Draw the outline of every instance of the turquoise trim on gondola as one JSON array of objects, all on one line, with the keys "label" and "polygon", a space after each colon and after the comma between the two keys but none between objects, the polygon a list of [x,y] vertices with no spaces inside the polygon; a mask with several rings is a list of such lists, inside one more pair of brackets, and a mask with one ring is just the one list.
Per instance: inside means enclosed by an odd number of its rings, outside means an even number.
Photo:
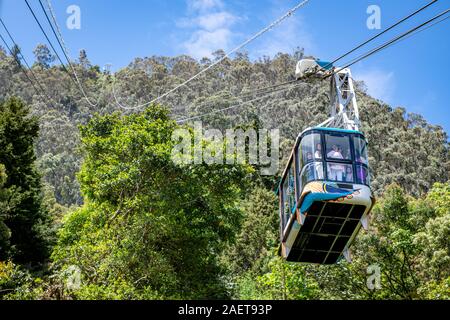
[{"label": "turquoise trim on gondola", "polygon": [[326,201],[335,200],[342,197],[345,197],[353,193],[353,191],[348,191],[350,192],[340,193],[311,193],[305,196],[302,203],[300,210],[302,214],[306,213],[314,202],[317,201]]},{"label": "turquoise trim on gondola", "polygon": [[318,60],[316,60],[316,63],[322,68],[326,70],[329,70],[333,68],[333,64],[329,62]]},{"label": "turquoise trim on gondola", "polygon": [[354,134],[359,134],[364,135],[362,132],[354,130],[344,129],[337,128],[319,127],[314,127],[309,130],[317,130],[333,132],[338,132]]},{"label": "turquoise trim on gondola", "polygon": [[315,201],[326,201],[335,200],[342,197],[345,197],[353,193],[356,190],[350,190],[339,188],[336,184],[328,183],[323,183],[322,188],[323,192],[315,192],[309,193],[304,197],[299,211],[303,214],[307,212],[311,206]]},{"label": "turquoise trim on gondola", "polygon": [[281,182],[282,178],[280,178],[278,183],[277,184],[276,190],[274,190],[276,196],[277,196],[279,195],[279,191],[281,187]]},{"label": "turquoise trim on gondola", "polygon": [[291,214],[293,214],[293,216],[296,212],[297,204],[295,201],[295,204],[291,210]]}]

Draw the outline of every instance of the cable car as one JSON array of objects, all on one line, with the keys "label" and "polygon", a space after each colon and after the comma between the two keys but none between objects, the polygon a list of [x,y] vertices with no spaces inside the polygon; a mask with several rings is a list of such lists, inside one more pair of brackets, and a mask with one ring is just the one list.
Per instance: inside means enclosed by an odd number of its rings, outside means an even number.
[{"label": "cable car", "polygon": [[[306,129],[297,138],[278,188],[280,225],[280,254],[286,261],[325,264],[333,264],[343,257],[351,261],[349,248],[361,227],[368,228],[368,216],[375,202],[370,186],[370,180],[367,151],[368,143],[363,133],[359,131],[359,116],[350,71],[346,69],[338,69],[332,73],[332,117],[318,126]],[[297,73],[308,74],[301,66],[314,67],[316,73],[319,64],[314,65],[314,61],[303,62],[297,68]]]}]

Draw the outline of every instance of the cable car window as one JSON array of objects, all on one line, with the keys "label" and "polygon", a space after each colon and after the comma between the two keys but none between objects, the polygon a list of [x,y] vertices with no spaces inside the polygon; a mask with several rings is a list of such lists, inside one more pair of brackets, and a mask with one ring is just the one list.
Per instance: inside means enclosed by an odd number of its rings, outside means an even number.
[{"label": "cable car window", "polygon": [[316,162],[312,163],[309,163],[303,168],[301,176],[302,186],[305,186],[308,182],[316,180],[322,180],[323,178],[323,166],[322,162]]},{"label": "cable car window", "polygon": [[356,183],[360,184],[369,185],[370,185],[370,178],[368,168],[367,169],[364,165],[358,164],[356,166]]},{"label": "cable car window", "polygon": [[294,175],[294,169],[292,165],[291,164],[288,175],[289,186],[288,190],[289,198],[289,204],[290,212],[292,213],[294,209],[295,205],[295,194]]},{"label": "cable car window", "polygon": [[328,159],[351,160],[350,145],[350,141],[348,136],[342,135],[336,135],[326,134],[326,154]]},{"label": "cable car window", "polygon": [[301,142],[301,146],[298,150],[299,153],[298,158],[302,160],[301,167],[302,167],[306,164],[315,160],[322,160],[322,152],[321,139],[320,134],[310,134],[304,137],[303,137]]},{"label": "cable car window", "polygon": [[331,162],[327,163],[327,169],[328,179],[332,181],[345,182],[354,182],[353,172],[353,168],[351,164],[338,163],[334,163]]},{"label": "cable car window", "polygon": [[360,137],[356,136],[354,139],[355,154],[355,158],[356,162],[367,164],[368,164],[367,145],[366,141]]},{"label": "cable car window", "polygon": [[287,177],[284,181],[282,189],[282,202],[283,206],[282,217],[282,221],[283,229],[284,229],[286,225],[290,215],[289,210],[290,212],[289,199],[289,186]]},{"label": "cable car window", "polygon": [[282,197],[283,207],[282,209],[283,229],[285,228],[289,220],[291,215],[295,210],[296,204],[295,191],[294,169],[291,163],[285,177],[282,188]]}]

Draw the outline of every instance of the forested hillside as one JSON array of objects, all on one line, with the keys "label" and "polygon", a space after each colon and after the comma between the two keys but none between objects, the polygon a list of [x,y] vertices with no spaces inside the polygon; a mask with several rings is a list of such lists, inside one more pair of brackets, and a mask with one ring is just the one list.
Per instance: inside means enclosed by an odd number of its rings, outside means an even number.
[{"label": "forested hillside", "polygon": [[[243,52],[225,61],[146,110],[123,109],[148,101],[179,84],[214,61],[206,58],[198,61],[187,56],[137,58],[127,67],[113,73],[92,64],[83,50],[74,65],[90,101],[86,99],[43,44],[35,49],[36,59],[32,69],[45,94],[37,94],[13,58],[0,50],[0,267],[0,297],[8,299],[153,299],[164,298],[187,299],[213,298],[276,299],[383,299],[450,298],[450,166],[448,137],[441,127],[432,125],[416,114],[407,114],[404,108],[395,108],[368,96],[363,83],[357,83],[363,130],[368,138],[373,191],[379,198],[373,213],[369,232],[361,232],[354,246],[354,262],[329,266],[286,264],[277,257],[278,227],[277,203],[274,192],[279,177],[261,177],[253,166],[203,165],[180,167],[171,161],[171,134],[179,125],[174,120],[222,109],[256,97],[255,90],[293,79],[296,62],[303,56],[303,50],[252,61]],[[295,138],[303,129],[326,119],[328,115],[328,82],[311,79],[290,90],[276,93],[249,105],[210,114],[202,118],[203,125],[223,130],[236,127],[279,128],[281,132],[282,170]],[[378,265],[382,274],[380,288],[371,291],[366,285],[367,267]],[[75,269],[81,281],[74,287],[66,284]],[[224,51],[216,51],[213,59],[222,58]]]}]

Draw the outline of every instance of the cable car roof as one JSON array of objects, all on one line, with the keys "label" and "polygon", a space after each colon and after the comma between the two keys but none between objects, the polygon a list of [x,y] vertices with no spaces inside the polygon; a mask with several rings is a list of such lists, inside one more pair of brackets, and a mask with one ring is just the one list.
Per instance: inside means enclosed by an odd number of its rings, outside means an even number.
[{"label": "cable car roof", "polygon": [[339,132],[353,134],[359,134],[364,136],[365,135],[361,132],[356,130],[352,130],[339,128],[319,127],[311,127],[313,128],[309,128],[303,131],[301,135],[302,135],[309,131],[315,130],[319,130],[333,132]]}]

